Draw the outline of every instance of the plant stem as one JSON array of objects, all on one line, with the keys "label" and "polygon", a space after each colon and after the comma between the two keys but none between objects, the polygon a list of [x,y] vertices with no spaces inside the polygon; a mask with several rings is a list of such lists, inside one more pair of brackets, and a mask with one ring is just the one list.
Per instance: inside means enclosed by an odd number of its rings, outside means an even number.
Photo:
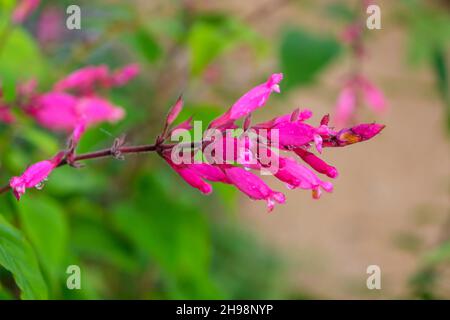
[{"label": "plant stem", "polygon": [[[71,163],[76,163],[74,162],[81,161],[102,158],[106,157],[113,156],[118,153],[121,154],[132,154],[137,153],[156,152],[160,152],[166,149],[171,149],[176,145],[170,144],[152,144],[150,145],[124,146],[120,147],[115,150],[112,148],[104,149],[92,152],[77,155],[72,159]],[[10,188],[9,184],[0,188],[0,194],[7,192]],[[68,159],[63,159],[57,167],[61,167],[70,163],[66,160]],[[185,147],[191,147],[195,145],[190,143]]]}]

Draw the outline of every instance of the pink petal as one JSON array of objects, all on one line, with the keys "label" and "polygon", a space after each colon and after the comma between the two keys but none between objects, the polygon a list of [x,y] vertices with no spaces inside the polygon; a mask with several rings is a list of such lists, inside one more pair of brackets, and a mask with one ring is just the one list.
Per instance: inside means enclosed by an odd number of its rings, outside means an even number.
[{"label": "pink petal", "polygon": [[230,122],[233,122],[238,119],[242,117],[246,116],[255,110],[263,106],[273,91],[280,92],[279,84],[284,76],[280,73],[278,74],[272,74],[266,82],[255,87],[242,96],[227,112],[218,118],[211,122],[209,127],[212,128],[219,127]]}]

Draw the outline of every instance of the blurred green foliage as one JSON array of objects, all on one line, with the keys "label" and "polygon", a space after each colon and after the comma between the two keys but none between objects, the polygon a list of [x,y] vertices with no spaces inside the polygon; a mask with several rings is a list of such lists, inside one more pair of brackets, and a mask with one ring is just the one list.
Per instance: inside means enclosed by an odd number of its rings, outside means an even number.
[{"label": "blurred green foliage", "polygon": [[[9,193],[0,197],[0,298],[44,299],[48,298],[83,299],[115,298],[164,299],[276,298],[283,296],[282,265],[280,258],[246,230],[240,226],[231,212],[237,208],[237,193],[230,187],[219,185],[214,196],[206,199],[183,183],[162,161],[154,160],[152,155],[143,155],[125,161],[103,160],[78,170],[68,167],[55,170],[42,190],[29,190],[19,203]],[[174,7],[181,12],[173,17],[159,17],[148,22],[132,4],[112,6],[106,15],[99,14],[105,10],[103,1],[79,1],[85,12],[82,30],[71,33],[63,32],[63,36],[56,45],[48,46],[35,37],[38,20],[46,8],[53,6],[65,14],[65,1],[44,1],[38,11],[23,25],[12,26],[7,21],[15,2],[2,0],[1,5],[0,35],[3,45],[0,49],[0,75],[4,102],[13,102],[16,97],[16,86],[24,81],[36,78],[40,91],[48,91],[57,79],[82,66],[103,63],[115,68],[138,60],[143,68],[142,76],[125,87],[111,92],[109,99],[127,109],[127,118],[118,125],[104,124],[87,132],[80,143],[79,152],[107,147],[121,132],[131,132],[132,139],[140,142],[151,141],[157,134],[167,101],[157,104],[165,98],[158,85],[158,76],[171,69],[174,63],[170,50],[187,50],[190,54],[190,76],[199,77],[216,58],[242,45],[250,46],[257,55],[265,51],[266,41],[244,22],[222,13],[189,14],[181,4]],[[66,137],[43,129],[12,106],[18,121],[11,125],[0,124],[1,180],[5,181],[23,171],[27,165],[49,157],[64,147]],[[209,121],[224,110],[206,101],[192,101],[179,117],[185,119],[193,113],[198,120]],[[66,285],[67,269],[71,264],[81,267],[81,290],[69,290]],[[175,93],[181,89],[173,87]]]},{"label": "blurred green foliage", "polygon": [[[78,169],[63,167],[53,172],[43,190],[29,190],[19,203],[9,194],[0,196],[0,299],[111,299],[259,299],[310,296],[306,293],[289,293],[289,284],[283,276],[285,260],[238,222],[236,214],[239,208],[237,192],[229,186],[217,185],[213,196],[206,198],[185,184],[161,161],[151,154],[126,158],[125,162],[110,159],[87,163],[85,168]],[[201,90],[195,91],[186,82],[207,86],[222,99],[232,101],[245,91],[223,83],[221,75],[211,81],[206,76],[209,67],[226,55],[247,46],[257,59],[274,58],[285,76],[282,87],[289,89],[310,84],[336,59],[342,50],[335,36],[313,32],[303,26],[283,26],[272,39],[253,30],[251,22],[226,12],[196,11],[184,1],[163,1],[171,10],[144,11],[133,2],[76,1],[83,9],[82,30],[64,31],[57,42],[50,45],[41,42],[36,35],[39,18],[46,8],[53,7],[62,13],[64,29],[65,8],[74,1],[43,1],[39,9],[22,25],[11,26],[9,19],[15,0],[0,0],[0,79],[4,102],[15,101],[17,84],[35,78],[42,93],[48,91],[56,80],[81,67],[91,64],[105,64],[113,68],[138,61],[143,69],[140,77],[124,87],[110,92],[108,98],[126,110],[127,117],[117,125],[104,124],[89,130],[80,142],[79,153],[109,147],[114,138],[126,131],[135,143],[152,142],[161,128],[167,106],[185,89],[189,100],[179,119],[184,120],[191,115],[207,123],[225,110]],[[65,146],[67,137],[44,130],[13,106],[18,121],[11,125],[0,124],[0,180],[5,182],[32,163],[50,157]],[[447,16],[436,18],[423,9],[406,12],[411,22],[413,55],[429,58],[436,73],[440,89],[448,99]],[[82,290],[69,290],[66,285],[68,265],[80,265]],[[344,3],[329,6],[328,14],[350,22],[354,13]],[[433,273],[427,263],[426,271],[419,276],[419,283],[429,285]],[[436,250],[430,259],[435,261],[448,256],[448,246]],[[242,61],[235,61],[230,72],[239,80]],[[439,34],[429,38],[429,22]],[[254,78],[264,78],[263,71],[256,70]]]}]

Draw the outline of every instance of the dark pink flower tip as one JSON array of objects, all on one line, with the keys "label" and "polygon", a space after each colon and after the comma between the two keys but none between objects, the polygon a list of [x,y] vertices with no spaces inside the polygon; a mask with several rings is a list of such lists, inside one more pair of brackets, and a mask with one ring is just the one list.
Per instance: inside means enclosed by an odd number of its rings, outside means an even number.
[{"label": "dark pink flower tip", "polygon": [[340,146],[340,147],[368,140],[379,134],[385,127],[385,125],[377,124],[361,124],[351,128],[347,128],[340,131],[335,135],[336,143],[330,145],[327,141],[326,146]]},{"label": "dark pink flower tip", "polygon": [[334,167],[328,164],[324,161],[312,153],[302,148],[297,148],[293,151],[298,155],[311,167],[318,172],[326,175],[331,178],[337,178],[338,176],[338,170]]},{"label": "dark pink flower tip", "polygon": [[362,141],[368,140],[372,138],[381,132],[385,127],[385,125],[373,123],[374,124],[362,124],[352,127],[351,130],[356,134],[361,137]]},{"label": "dark pink flower tip", "polygon": [[171,107],[167,116],[166,124],[169,126],[174,122],[182,110],[184,102],[183,101],[182,96],[180,96],[177,100],[175,104]]},{"label": "dark pink flower tip", "polygon": [[272,92],[280,93],[279,83],[284,76],[280,73],[276,74],[272,74],[265,83],[259,85],[253,88],[236,101],[232,107],[226,112],[211,122],[209,126],[211,128],[216,128],[232,124],[238,119],[246,116],[257,109],[265,105]]}]

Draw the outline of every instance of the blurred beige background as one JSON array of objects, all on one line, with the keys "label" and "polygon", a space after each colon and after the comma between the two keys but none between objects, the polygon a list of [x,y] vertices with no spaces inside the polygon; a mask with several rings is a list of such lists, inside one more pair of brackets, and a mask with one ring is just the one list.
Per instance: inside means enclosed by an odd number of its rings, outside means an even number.
[{"label": "blurred beige background", "polygon": [[[450,139],[445,134],[443,105],[437,94],[433,76],[428,68],[413,68],[406,63],[407,38],[405,29],[394,21],[393,1],[377,1],[382,10],[382,30],[373,31],[366,44],[368,56],[364,63],[364,72],[370,79],[384,90],[391,110],[381,119],[360,108],[361,121],[371,122],[375,120],[387,125],[382,135],[371,141],[341,149],[327,149],[323,157],[340,170],[340,177],[334,182],[335,190],[332,194],[324,194],[319,202],[312,199],[309,192],[299,190],[287,191],[287,204],[280,206],[271,214],[265,213],[265,204],[242,199],[240,218],[270,245],[287,257],[291,286],[298,290],[326,298],[389,298],[404,297],[410,292],[409,283],[411,276],[418,270],[423,256],[449,235],[450,149]],[[343,56],[323,73],[315,85],[290,92],[282,103],[271,102],[257,117],[263,119],[289,111],[298,106],[311,108],[315,114],[313,121],[317,123],[322,115],[331,111],[338,93],[341,80],[349,69],[348,54]],[[282,6],[268,6],[267,19],[251,21],[255,29],[269,37],[286,23],[298,24],[327,32],[339,33],[334,22],[325,20],[320,8],[333,1],[303,2],[312,9],[304,11],[305,7],[278,1]],[[232,1],[201,2],[202,6],[224,9],[244,18],[262,4],[270,1]],[[366,286],[366,267],[372,264],[380,265],[382,273],[382,290],[368,290]],[[450,278],[446,277],[446,282],[439,283],[439,289],[448,296],[450,292]],[[241,78],[245,77],[255,65],[242,63]],[[245,59],[245,51],[237,51],[230,59]],[[276,61],[271,65],[263,66],[268,72],[277,71]],[[279,190],[285,190],[284,186],[268,180]]]}]

